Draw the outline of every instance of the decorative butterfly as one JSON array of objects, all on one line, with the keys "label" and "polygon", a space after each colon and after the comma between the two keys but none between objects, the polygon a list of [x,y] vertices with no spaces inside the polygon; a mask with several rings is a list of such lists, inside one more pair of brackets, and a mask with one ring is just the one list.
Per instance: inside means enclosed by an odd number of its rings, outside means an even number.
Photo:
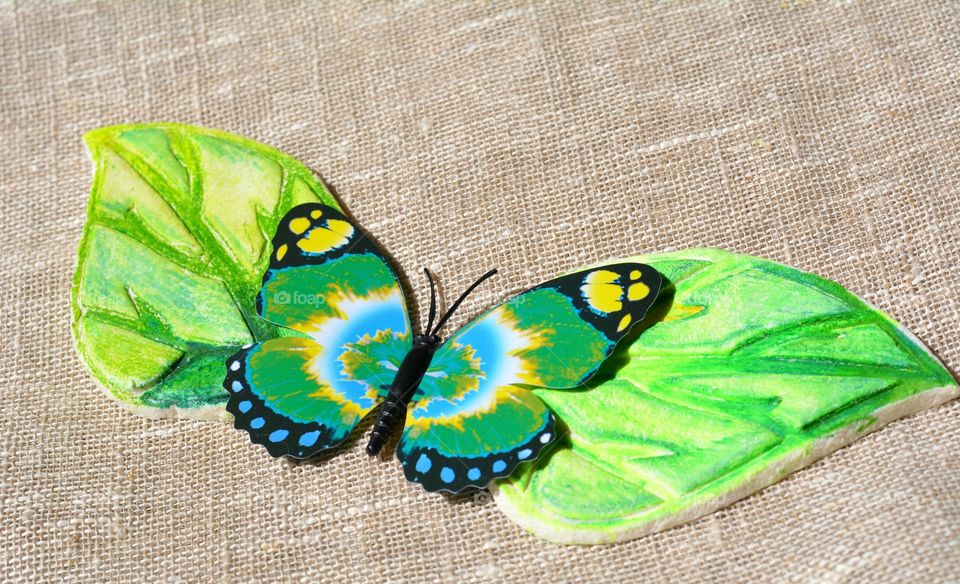
[{"label": "decorative butterfly", "polygon": [[651,267],[637,263],[618,263],[561,276],[526,291],[474,319],[443,343],[438,333],[470,292],[497,270],[488,272],[466,290],[434,325],[437,310],[435,281],[426,269],[431,289],[429,320],[423,334],[413,334],[400,283],[381,250],[339,210],[320,203],[297,205],[280,221],[273,242],[273,254],[256,301],[258,313],[266,320],[296,332],[243,348],[228,360],[224,386],[230,394],[227,409],[235,418],[235,426],[248,432],[252,441],[265,446],[271,455],[303,459],[342,443],[365,416],[381,405],[365,450],[375,456],[396,426],[404,427],[396,452],[407,479],[431,491],[459,492],[511,474],[520,463],[535,460],[557,437],[555,417],[528,387],[575,388],[591,377],[632,325],[641,320],[657,296],[662,277]]}]

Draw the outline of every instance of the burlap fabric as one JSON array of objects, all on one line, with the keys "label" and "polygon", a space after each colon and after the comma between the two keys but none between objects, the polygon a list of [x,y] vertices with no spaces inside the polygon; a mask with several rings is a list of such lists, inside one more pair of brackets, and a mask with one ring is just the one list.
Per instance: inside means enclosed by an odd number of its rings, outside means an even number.
[{"label": "burlap fabric", "polygon": [[579,265],[636,253],[709,245],[767,257],[833,278],[903,322],[951,367],[960,363],[960,115],[960,8],[952,3],[553,4],[438,5],[423,3],[324,6],[307,2],[169,3],[145,2],[4,2],[0,11],[0,168],[2,337],[0,357],[0,570],[5,578],[47,580],[398,581],[953,580],[960,578],[960,404],[955,402],[894,424],[726,510],[680,528],[612,547],[565,547],[542,543],[508,521],[493,504],[428,494],[404,481],[397,463],[369,460],[360,443],[324,461],[297,465],[272,459],[227,424],[141,419],[121,410],[95,387],[74,353],[69,332],[69,287],[89,189],[90,167],[79,137],[86,130],[113,123],[170,120],[222,128],[274,145],[315,169],[410,274],[424,264],[436,268],[449,295],[493,265],[503,273],[469,301],[454,325],[505,295]]}]

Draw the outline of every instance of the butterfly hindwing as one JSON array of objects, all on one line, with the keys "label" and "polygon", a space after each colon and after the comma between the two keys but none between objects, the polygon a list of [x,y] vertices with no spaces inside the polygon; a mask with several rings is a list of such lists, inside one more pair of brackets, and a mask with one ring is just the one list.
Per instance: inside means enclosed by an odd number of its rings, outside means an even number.
[{"label": "butterfly hindwing", "polygon": [[656,298],[662,279],[652,267],[636,263],[618,263],[561,276],[520,294],[467,324],[438,350],[410,408],[397,453],[408,479],[430,490],[457,492],[469,487],[482,487],[493,479],[509,475],[522,462],[532,460],[556,438],[555,420],[542,401],[523,385],[568,389],[580,385],[592,376],[632,325],[640,321]]},{"label": "butterfly hindwing", "polygon": [[[422,485],[426,490],[458,493],[466,489],[483,487],[493,479],[510,475],[520,463],[535,460],[543,449],[553,441],[556,435],[556,419],[544,403],[529,390],[507,384],[490,391],[491,395],[475,394],[477,402],[489,402],[480,408],[458,407],[455,401],[450,401],[446,413],[436,412],[432,418],[408,410],[407,424],[396,452],[408,480]],[[438,410],[439,403],[434,402],[434,410]]]},{"label": "butterfly hindwing", "polygon": [[227,410],[235,416],[235,425],[249,432],[252,441],[264,445],[272,455],[304,458],[343,442],[358,422],[378,404],[410,344],[410,326],[400,284],[383,254],[371,240],[341,212],[324,204],[310,203],[293,208],[280,222],[274,238],[270,265],[257,298],[257,310],[264,319],[297,332],[245,348],[227,362],[227,375],[223,385],[230,394]]},{"label": "butterfly hindwing", "polygon": [[287,455],[297,458],[305,458],[319,451],[339,444],[348,436],[355,425],[375,404],[374,399],[350,398],[325,387],[309,376],[309,360],[322,351],[311,339],[288,337],[266,341],[240,351],[227,362],[228,373],[224,383],[231,395],[226,408],[234,417],[236,428],[247,430],[252,441],[265,446],[271,455],[277,457]]}]

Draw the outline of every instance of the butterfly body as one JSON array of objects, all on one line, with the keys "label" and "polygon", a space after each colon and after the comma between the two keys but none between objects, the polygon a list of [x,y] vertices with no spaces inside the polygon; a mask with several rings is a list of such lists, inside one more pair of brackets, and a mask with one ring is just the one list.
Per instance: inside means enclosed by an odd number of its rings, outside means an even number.
[{"label": "butterfly body", "polygon": [[429,368],[436,350],[440,343],[440,338],[435,335],[417,335],[414,339],[413,346],[402,360],[375,422],[366,450],[369,455],[377,455],[385,442],[397,426],[404,423],[407,413],[407,407]]},{"label": "butterfly body", "polygon": [[511,474],[518,465],[534,460],[558,440],[558,420],[530,387],[577,388],[592,376],[634,324],[640,321],[657,297],[662,278],[652,267],[633,262],[619,262],[562,275],[530,289],[485,312],[441,342],[437,333],[465,296],[494,271],[474,283],[433,327],[436,291],[431,277],[431,319],[423,334],[414,336],[400,283],[382,251],[338,209],[311,202],[294,208],[279,222],[272,244],[270,263],[255,303],[260,316],[287,331],[278,337],[245,347],[228,359],[224,387],[230,394],[226,409],[234,416],[234,425],[275,457],[306,458],[344,443],[362,419],[380,406],[366,452],[379,453],[391,431],[404,427],[395,452],[407,479],[431,491],[460,492]]}]

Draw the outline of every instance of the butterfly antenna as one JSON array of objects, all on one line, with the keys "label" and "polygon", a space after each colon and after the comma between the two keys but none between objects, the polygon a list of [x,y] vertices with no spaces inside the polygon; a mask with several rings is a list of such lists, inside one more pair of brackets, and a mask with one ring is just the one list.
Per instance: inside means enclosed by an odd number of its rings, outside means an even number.
[{"label": "butterfly antenna", "polygon": [[430,286],[430,291],[431,295],[430,300],[429,318],[427,326],[425,330],[426,334],[430,334],[430,330],[432,329],[436,314],[436,289],[434,280],[431,274],[427,268],[424,268],[424,272],[428,278]]},{"label": "butterfly antenna", "polygon": [[442,328],[446,321],[450,318],[467,296],[483,282],[497,273],[497,269],[493,269],[482,276],[463,292],[460,296],[440,319],[435,328],[427,334],[434,335]]}]

